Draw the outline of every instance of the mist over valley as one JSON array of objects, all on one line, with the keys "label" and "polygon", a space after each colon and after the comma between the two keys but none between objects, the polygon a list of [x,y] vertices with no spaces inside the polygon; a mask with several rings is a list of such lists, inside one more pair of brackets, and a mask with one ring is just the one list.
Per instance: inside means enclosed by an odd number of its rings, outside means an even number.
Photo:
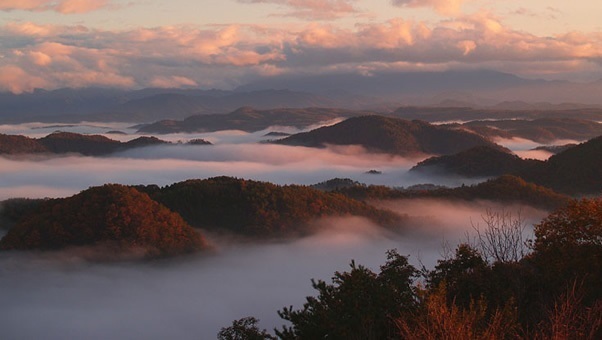
[{"label": "mist over valley", "polygon": [[405,0],[383,1],[353,0],[236,0],[232,1],[0,0],[0,339],[216,339],[220,340],[409,339],[602,339],[602,48],[601,1],[565,1]]}]

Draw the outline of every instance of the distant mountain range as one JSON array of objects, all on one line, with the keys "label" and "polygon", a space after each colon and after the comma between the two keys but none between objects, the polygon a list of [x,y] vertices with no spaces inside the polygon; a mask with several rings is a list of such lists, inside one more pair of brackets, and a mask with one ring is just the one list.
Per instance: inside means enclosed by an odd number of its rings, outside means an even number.
[{"label": "distant mountain range", "polygon": [[187,118],[183,120],[164,120],[141,127],[138,132],[143,133],[155,133],[160,134],[184,132],[210,132],[224,130],[240,130],[248,132],[253,132],[263,130],[273,126],[287,126],[299,128],[304,128],[321,123],[338,119],[362,115],[371,114],[371,112],[329,108],[282,109],[260,110],[248,107],[243,107],[227,114],[218,114],[196,115]]},{"label": "distant mountain range", "polygon": [[375,115],[350,118],[340,123],[330,126],[319,128],[308,132],[296,134],[274,142],[280,144],[313,147],[323,147],[327,145],[361,145],[369,151],[407,156],[416,156],[426,154],[434,154],[441,155],[452,154],[469,149],[476,146],[486,146],[503,150],[504,148],[475,133],[449,127],[433,125],[423,121],[416,120],[412,121]]},{"label": "distant mountain range", "polygon": [[534,110],[524,109],[517,110],[464,107],[428,107],[404,106],[396,109],[390,115],[400,118],[407,119],[418,119],[430,122],[462,122],[480,120],[509,120],[519,119],[523,120],[546,119],[579,119],[602,122],[602,108],[575,108],[567,109],[558,107],[554,109],[540,109]]},{"label": "distant mountain range", "polygon": [[[275,76],[231,90],[167,89],[152,88],[139,90],[128,90],[105,88],[60,89],[51,91],[41,90],[22,94],[0,93],[0,123],[8,123],[33,121],[50,122],[111,121],[146,123],[166,119],[182,119],[193,115],[223,113],[230,112],[246,105],[261,110],[284,108],[326,107],[384,112],[389,112],[400,106],[420,106],[457,108],[468,107],[498,111],[536,111],[601,109],[602,101],[602,82],[580,83],[524,79],[510,74],[484,70],[468,71],[425,72],[357,74],[319,75],[300,77]],[[501,115],[500,118],[516,118]]]},{"label": "distant mountain range", "polygon": [[586,83],[577,83],[566,81],[554,81],[525,79],[511,74],[488,70],[453,70],[441,72],[375,72],[368,75],[354,74],[291,76],[284,75],[264,79],[238,88],[241,91],[255,91],[269,89],[289,89],[295,91],[310,91],[316,93],[327,93],[336,91],[380,97],[412,105],[432,105],[448,100],[461,102],[468,100],[469,106],[489,106],[501,102],[524,102],[531,103],[546,102],[554,104],[567,103],[602,104],[602,99],[599,95],[602,91],[602,81]]},{"label": "distant mountain range", "polygon": [[64,89],[52,91],[39,90],[33,93],[16,95],[6,93],[0,94],[0,122],[9,123],[33,121],[48,122],[73,122],[88,121],[151,122],[166,119],[181,119],[194,115],[224,113],[233,111],[241,107],[250,106],[260,110],[282,108],[329,107],[354,109],[372,107],[380,107],[382,100],[360,96],[342,95],[325,96],[307,92],[295,92],[288,90],[267,90],[248,92],[240,92],[213,90],[148,89],[136,91],[128,91],[112,89]]}]

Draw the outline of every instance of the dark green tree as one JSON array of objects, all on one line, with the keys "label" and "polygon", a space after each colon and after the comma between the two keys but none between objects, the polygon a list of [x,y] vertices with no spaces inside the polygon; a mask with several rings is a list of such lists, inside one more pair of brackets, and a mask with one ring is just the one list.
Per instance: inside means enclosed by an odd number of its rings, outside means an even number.
[{"label": "dark green tree", "polygon": [[219,340],[271,340],[276,338],[269,334],[268,334],[266,330],[260,330],[257,325],[259,320],[253,317],[246,317],[241,319],[233,321],[232,325],[221,329],[217,336]]},{"label": "dark green tree", "polygon": [[380,273],[375,273],[363,266],[351,262],[351,271],[341,273],[336,271],[331,284],[321,281],[312,281],[312,287],[318,291],[318,297],[309,297],[301,310],[294,310],[292,306],[277,312],[283,319],[289,321],[293,325],[276,331],[276,335],[283,339],[382,339],[393,338],[397,332],[394,320],[414,312],[417,307],[417,301],[413,285],[413,280],[417,275],[417,270],[408,263],[407,259],[393,250],[387,253],[388,260],[380,269]]}]

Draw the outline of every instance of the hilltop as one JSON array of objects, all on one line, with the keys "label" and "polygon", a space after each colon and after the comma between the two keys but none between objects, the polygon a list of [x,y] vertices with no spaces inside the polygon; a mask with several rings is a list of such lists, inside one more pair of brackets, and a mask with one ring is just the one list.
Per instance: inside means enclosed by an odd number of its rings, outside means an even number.
[{"label": "hilltop", "polygon": [[361,145],[370,151],[407,156],[412,156],[424,154],[452,154],[478,146],[487,146],[498,149],[504,148],[474,133],[452,128],[433,125],[419,120],[410,121],[401,119],[373,115],[369,116],[354,117],[332,126],[324,127],[307,132],[293,135],[275,142],[281,144],[314,147],[323,147],[328,144],[339,145]]},{"label": "hilltop", "polygon": [[429,158],[417,164],[410,171],[428,174],[449,175],[458,175],[469,178],[476,177],[493,177],[511,173],[515,173],[536,161],[528,160],[524,160],[513,154],[498,149],[485,146],[480,146],[452,155],[447,155]]},{"label": "hilltop", "polygon": [[[89,135],[67,132],[55,132],[44,137],[37,139],[16,135],[8,135],[0,134],[0,155],[3,154],[15,155],[20,154],[54,154],[77,153],[88,156],[100,156],[141,147],[157,145],[170,145],[172,143],[153,137],[142,136],[131,140],[127,142],[122,142],[105,137],[101,135]],[[188,144],[199,145],[212,144],[201,139],[192,141]]]},{"label": "hilltop", "polygon": [[217,177],[203,180],[189,180],[161,188],[154,186],[137,187],[149,194],[152,198],[178,213],[192,226],[214,231],[227,232],[250,236],[283,236],[308,233],[307,223],[320,217],[357,216],[365,217],[385,227],[398,227],[404,219],[389,211],[377,209],[365,203],[357,201],[336,193],[327,193],[309,187],[296,185],[279,186],[271,183],[225,177]]},{"label": "hilltop", "polygon": [[542,186],[528,182],[516,176],[505,175],[471,186],[463,186],[455,188],[433,188],[428,190],[414,189],[396,189],[383,186],[369,186],[361,185],[339,188],[334,191],[359,200],[368,200],[430,198],[457,199],[469,201],[478,200],[488,200],[506,203],[518,203],[548,209],[554,209],[563,206],[569,201],[570,197],[557,193],[552,190]]},{"label": "hilltop", "polygon": [[113,252],[126,255],[135,254],[148,258],[183,254],[206,249],[207,244],[203,237],[186,223],[181,217],[134,188],[120,185],[106,185],[99,187],[93,187],[69,198],[48,200],[28,212],[0,241],[0,250],[58,250],[73,247],[106,247]]}]

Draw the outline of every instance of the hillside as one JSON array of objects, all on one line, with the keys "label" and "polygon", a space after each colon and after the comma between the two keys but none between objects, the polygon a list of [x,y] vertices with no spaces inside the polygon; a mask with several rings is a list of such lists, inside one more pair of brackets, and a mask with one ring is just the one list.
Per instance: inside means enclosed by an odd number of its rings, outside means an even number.
[{"label": "hillside", "polygon": [[602,190],[602,135],[579,145],[568,148],[545,161],[529,160],[523,160],[513,155],[485,148],[477,148],[458,153],[453,155],[429,158],[416,166],[410,171],[439,175],[458,175],[466,177],[485,177],[509,174],[521,177],[530,182],[547,187],[559,192],[571,195],[579,195],[600,194]]},{"label": "hillside", "polygon": [[76,133],[64,132],[56,132],[40,139],[39,138],[39,143],[43,145],[52,153],[79,153],[85,155],[98,155],[111,153],[116,151],[121,145],[120,141],[113,140],[103,136],[97,135],[85,135]]},{"label": "hillside", "polygon": [[442,127],[416,120],[411,121],[374,115],[350,118],[338,124],[313,130],[309,132],[296,134],[275,142],[281,144],[314,147],[322,147],[328,144],[339,145],[361,145],[370,151],[408,156],[424,154],[452,154],[478,146],[488,146],[492,148],[504,149],[499,146],[476,134],[457,129]]},{"label": "hillside", "polygon": [[408,189],[395,189],[383,186],[367,186],[361,185],[338,189],[334,191],[355,199],[364,200],[431,198],[440,198],[454,200],[460,199],[468,201],[479,200],[488,200],[506,203],[518,203],[548,209],[554,209],[562,206],[570,200],[569,196],[562,195],[542,186],[527,182],[520,178],[509,175],[505,175],[471,186],[463,186],[455,188],[437,188],[430,190]]},{"label": "hillside", "polygon": [[326,108],[284,109],[260,110],[249,107],[242,107],[228,114],[215,114],[197,115],[189,117],[181,121],[173,120],[165,120],[144,126],[138,131],[142,133],[157,133],[194,132],[211,132],[223,130],[240,130],[248,132],[253,132],[263,130],[273,126],[290,126],[298,128],[305,128],[309,126],[336,119],[367,114],[369,112]]},{"label": "hillside", "polygon": [[[139,147],[172,144],[154,137],[140,137],[126,142],[122,142],[99,135],[89,135],[67,132],[56,132],[42,138],[35,139],[17,135],[4,135],[0,134],[0,154],[16,155],[17,154],[53,154],[76,153],[88,156],[100,156]],[[204,144],[211,144],[203,140],[196,140],[189,144],[199,145]]]},{"label": "hillside", "polygon": [[480,146],[452,155],[447,155],[429,158],[417,164],[410,171],[426,174],[445,175],[458,175],[469,178],[476,177],[491,177],[515,173],[537,161],[527,160],[522,159],[516,155],[493,148],[485,146]]},{"label": "hillside", "polygon": [[207,248],[207,244],[201,235],[193,229],[179,216],[134,188],[118,185],[106,185],[91,188],[69,198],[48,200],[20,220],[0,241],[0,250],[57,250],[72,247],[98,246],[105,247],[119,253],[140,253],[145,257],[157,257],[189,253]]},{"label": "hillside", "polygon": [[12,135],[0,134],[0,154],[6,154],[10,155],[21,154],[28,154],[50,152],[39,140],[19,135]]},{"label": "hillside", "polygon": [[486,137],[496,137],[511,138],[515,137],[527,139],[535,141],[539,143],[550,143],[560,139],[579,140],[587,140],[602,135],[602,124],[594,121],[572,118],[547,118],[543,119],[527,120],[522,119],[491,121],[472,121],[461,125]]},{"label": "hillside", "polygon": [[528,168],[521,171],[518,174],[526,179],[553,189],[557,191],[569,194],[598,194],[602,193],[602,136],[600,136],[561,152],[551,157],[545,162],[539,166],[534,168]]},{"label": "hillside", "polygon": [[228,232],[251,236],[282,236],[308,233],[307,223],[320,217],[337,216],[360,216],[368,218],[381,225],[389,227],[398,227],[402,221],[401,217],[391,212],[380,210],[361,202],[346,197],[340,194],[327,193],[308,187],[295,185],[281,186],[270,183],[224,177],[218,177],[204,180],[189,180],[161,188],[154,186],[139,187],[139,189],[147,192],[152,198],[178,213],[192,226],[220,232]]}]

